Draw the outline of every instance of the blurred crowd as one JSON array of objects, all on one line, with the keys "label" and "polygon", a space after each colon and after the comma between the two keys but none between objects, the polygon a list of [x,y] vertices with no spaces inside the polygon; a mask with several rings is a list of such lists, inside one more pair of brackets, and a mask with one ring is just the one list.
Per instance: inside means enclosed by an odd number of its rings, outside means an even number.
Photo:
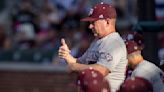
[{"label": "blurred crowd", "polygon": [[[132,0],[134,1],[128,0],[93,0],[67,0],[63,1],[59,0],[13,0],[13,3],[9,0],[2,0],[1,3],[3,2],[5,7],[1,9],[0,16],[0,49],[7,50],[15,48],[18,49],[22,50],[39,48],[47,50],[50,50],[55,48],[57,49],[60,45],[60,39],[64,37],[72,50],[72,54],[76,57],[80,56],[86,49],[89,45],[93,38],[92,34],[91,36],[91,31],[88,31],[88,24],[81,22],[80,21],[81,18],[87,15],[88,11],[89,11],[91,6],[95,3],[103,1],[109,3],[113,3],[116,7],[118,18],[118,20],[126,20],[126,22],[122,22],[122,25],[117,27],[119,32],[123,34],[127,32],[132,30],[127,21],[130,21],[130,25],[137,22],[137,8],[136,4],[137,0]],[[162,31],[158,36],[160,49],[159,54],[159,58],[164,57],[163,52],[163,43],[160,43],[162,40],[164,43],[164,35]]]},{"label": "blurred crowd", "polygon": [[[92,40],[92,36],[90,36],[90,32],[89,32],[87,27],[88,25],[81,22],[80,21],[81,17],[86,16],[91,6],[95,3],[103,1],[111,4],[112,0],[67,0],[63,2],[59,0],[15,0],[12,2],[6,0],[5,3],[5,7],[2,12],[1,10],[0,27],[0,35],[2,35],[0,39],[1,40],[0,47],[2,49],[16,48],[21,49],[41,48],[46,49],[50,49],[59,47],[60,43],[60,38],[64,37],[69,44],[71,48],[73,47],[77,47],[78,44],[79,46],[79,41],[84,41],[87,45],[88,41]],[[115,6],[120,6],[125,8],[117,8],[118,12],[119,18],[122,18],[126,16],[123,11],[123,10],[127,9],[123,6],[127,5],[125,3],[121,2]],[[86,40],[87,37],[90,40]]]},{"label": "blurred crowd", "polygon": [[[57,50],[60,45],[60,39],[64,37],[72,50],[72,54],[76,57],[80,56],[86,49],[89,45],[90,41],[92,41],[93,37],[91,34],[91,31],[88,31],[88,24],[81,22],[80,21],[81,17],[88,15],[88,12],[93,4],[103,1],[111,4],[111,0],[67,0],[63,2],[59,0],[15,0],[12,2],[9,0],[4,0],[0,2],[2,3],[3,1],[4,6],[1,10],[0,17],[0,49],[3,50],[17,49],[18,50],[26,50],[38,48],[45,50],[51,50],[55,48]],[[120,9],[122,8],[118,8],[118,14],[120,18],[124,17],[124,12]],[[124,7],[123,4],[122,7]]]},{"label": "blurred crowd", "polygon": [[[3,50],[8,50],[12,49],[21,50],[30,50],[38,48],[41,50],[50,50],[57,49],[60,45],[60,40],[61,38],[65,38],[71,49],[72,47],[72,54],[75,56],[80,56],[88,46],[90,42],[92,39],[92,37],[86,26],[88,25],[80,22],[81,17],[86,15],[87,9],[89,6],[86,7],[87,3],[86,5],[87,0],[67,0],[63,2],[59,0],[16,0],[12,4],[9,0],[6,7],[0,16],[4,16],[0,19],[1,20],[0,27],[0,49]],[[21,56],[15,55],[17,56],[13,55],[13,58],[18,58]],[[39,56],[35,54],[34,58],[35,60],[35,56]],[[39,53],[42,54],[44,53]]]},{"label": "blurred crowd", "polygon": [[[79,21],[80,19],[85,13],[82,14],[83,8],[83,4],[82,0],[66,0],[69,2],[62,3],[64,2],[59,2],[59,0],[42,0],[42,2],[39,7],[38,5],[37,7],[37,2],[33,2],[33,0],[22,0],[18,3],[15,3],[10,10],[8,14],[10,22],[10,30],[7,34],[6,32],[3,25],[0,26],[0,35],[2,35],[0,39],[1,41],[0,47],[5,49],[12,48],[26,49],[33,48],[41,48],[50,49],[54,48],[59,47],[60,43],[59,45],[60,38],[65,37],[66,37],[66,39],[72,43],[77,44],[75,43],[82,40],[80,39],[86,38],[83,36],[87,36],[88,33],[85,33],[84,28],[85,25],[80,24]],[[69,45],[73,46],[73,44]]]}]

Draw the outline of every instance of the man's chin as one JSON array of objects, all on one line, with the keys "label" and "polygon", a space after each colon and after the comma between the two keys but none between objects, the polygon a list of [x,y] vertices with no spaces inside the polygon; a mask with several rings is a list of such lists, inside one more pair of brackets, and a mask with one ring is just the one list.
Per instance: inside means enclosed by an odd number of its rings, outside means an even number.
[{"label": "man's chin", "polygon": [[97,34],[94,34],[94,37],[99,39],[103,38],[103,37]]},{"label": "man's chin", "polygon": [[97,37],[98,37],[98,34],[94,33],[94,36]]}]

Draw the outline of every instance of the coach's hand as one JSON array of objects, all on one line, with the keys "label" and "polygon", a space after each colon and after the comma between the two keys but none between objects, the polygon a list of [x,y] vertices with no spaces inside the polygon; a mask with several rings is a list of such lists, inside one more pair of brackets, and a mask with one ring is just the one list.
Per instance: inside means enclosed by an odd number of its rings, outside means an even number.
[{"label": "coach's hand", "polygon": [[68,64],[72,63],[76,63],[76,59],[70,54],[70,51],[67,44],[66,45],[65,39],[62,38],[61,41],[61,45],[58,51],[58,53],[59,57],[65,59]]}]

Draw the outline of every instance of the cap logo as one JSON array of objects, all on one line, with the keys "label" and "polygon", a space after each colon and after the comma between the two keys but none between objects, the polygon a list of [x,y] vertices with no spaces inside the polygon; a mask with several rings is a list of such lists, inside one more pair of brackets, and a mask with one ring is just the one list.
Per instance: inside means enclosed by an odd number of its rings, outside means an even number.
[{"label": "cap logo", "polygon": [[94,68],[90,67],[88,68],[91,70]]},{"label": "cap logo", "polygon": [[93,9],[90,9],[89,16],[93,14]]},{"label": "cap logo", "polygon": [[101,14],[100,16],[99,14],[99,18],[103,18],[105,17]]},{"label": "cap logo", "polygon": [[131,85],[133,86],[130,88],[135,89],[135,85]]},{"label": "cap logo", "polygon": [[130,79],[133,81],[136,79],[133,77]]},{"label": "cap logo", "polygon": [[84,70],[82,73],[83,74],[85,74]]},{"label": "cap logo", "polygon": [[[128,45],[128,42],[126,42],[126,45]],[[126,40],[125,39],[125,41],[126,41]]]},{"label": "cap logo", "polygon": [[128,40],[130,40],[134,38],[132,34],[129,34],[127,37]]},{"label": "cap logo", "polygon": [[88,15],[88,17],[80,19],[82,20],[80,21],[95,21],[100,19],[115,18],[116,18],[117,14],[116,15],[116,11],[114,7],[112,7],[112,5],[101,2],[102,3],[96,4],[91,8],[90,9]]},{"label": "cap logo", "polygon": [[99,83],[98,82],[97,80],[93,80],[93,84],[95,85]]},{"label": "cap logo", "polygon": [[141,40],[137,41],[141,44],[142,43]]},{"label": "cap logo", "polygon": [[101,2],[101,4],[104,4],[104,2]]},{"label": "cap logo", "polygon": [[101,92],[108,92],[108,89],[107,88],[103,88]]},{"label": "cap logo", "polygon": [[81,83],[79,79],[78,81],[78,85],[82,84]]},{"label": "cap logo", "polygon": [[134,49],[137,50],[137,46],[135,46]]}]

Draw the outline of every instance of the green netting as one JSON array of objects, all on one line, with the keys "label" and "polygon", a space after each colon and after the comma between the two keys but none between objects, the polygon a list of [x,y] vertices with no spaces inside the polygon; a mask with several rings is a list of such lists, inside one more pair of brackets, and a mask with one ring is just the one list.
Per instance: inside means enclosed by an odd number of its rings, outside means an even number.
[{"label": "green netting", "polygon": [[[142,22],[138,22],[134,27],[135,30],[145,31],[164,31],[164,22],[160,21],[140,21]],[[147,30],[145,30],[145,29],[146,29]]]},{"label": "green netting", "polygon": [[1,50],[0,53],[0,61],[23,61],[32,62],[36,62],[36,63],[38,62],[51,61],[54,55],[56,54],[57,50],[55,49],[47,50],[41,49],[37,49],[21,50],[15,49],[11,49],[9,50]]}]

